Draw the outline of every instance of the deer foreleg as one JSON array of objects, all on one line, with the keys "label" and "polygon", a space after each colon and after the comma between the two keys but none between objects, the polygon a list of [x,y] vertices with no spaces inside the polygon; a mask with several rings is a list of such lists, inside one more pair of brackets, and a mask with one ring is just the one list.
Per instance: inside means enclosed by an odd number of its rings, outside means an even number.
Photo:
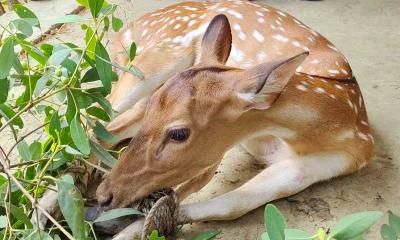
[{"label": "deer foreleg", "polygon": [[319,155],[312,155],[303,157],[299,159],[282,160],[270,166],[240,187],[232,191],[210,200],[202,202],[186,204],[180,206],[179,217],[178,221],[180,224],[203,221],[220,220],[230,220],[235,219],[271,201],[292,195],[301,191],[314,183],[346,173],[351,165],[351,160],[348,155],[334,154],[323,154]]}]

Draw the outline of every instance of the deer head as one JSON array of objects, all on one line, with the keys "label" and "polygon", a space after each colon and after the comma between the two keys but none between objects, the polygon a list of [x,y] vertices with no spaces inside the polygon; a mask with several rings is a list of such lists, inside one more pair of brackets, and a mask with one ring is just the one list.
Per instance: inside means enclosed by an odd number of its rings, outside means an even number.
[{"label": "deer head", "polygon": [[197,176],[220,161],[223,155],[230,147],[256,130],[248,121],[248,116],[261,113],[268,112],[285,87],[298,66],[304,61],[308,53],[303,53],[291,58],[274,62],[264,63],[247,70],[229,67],[225,65],[230,53],[232,37],[229,21],[224,15],[217,15],[210,23],[202,39],[200,63],[177,74],[171,78],[151,96],[141,127],[137,134],[131,141],[127,149],[113,168],[109,176],[102,182],[97,191],[99,203],[107,208],[124,207],[142,198],[154,191],[169,187],[174,187]]}]

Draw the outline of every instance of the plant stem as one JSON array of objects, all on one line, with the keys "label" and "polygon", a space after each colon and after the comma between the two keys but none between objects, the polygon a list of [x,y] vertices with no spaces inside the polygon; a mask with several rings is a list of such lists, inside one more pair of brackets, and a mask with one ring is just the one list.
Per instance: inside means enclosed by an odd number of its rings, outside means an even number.
[{"label": "plant stem", "polygon": [[14,176],[7,165],[7,164],[3,155],[4,154],[0,154],[0,163],[3,167],[4,171],[7,175],[16,185],[20,190],[27,198],[36,209],[41,211],[51,222],[59,228],[61,232],[63,232],[68,239],[75,240],[75,238],[63,227],[41,206],[37,202],[33,196],[29,194],[26,190],[21,184]]},{"label": "plant stem", "polygon": [[8,159],[13,149],[23,140],[30,135],[39,130],[45,126],[49,124],[49,122],[47,122],[34,129],[29,132],[23,136],[18,140],[16,142],[10,149],[6,155],[7,160]]}]

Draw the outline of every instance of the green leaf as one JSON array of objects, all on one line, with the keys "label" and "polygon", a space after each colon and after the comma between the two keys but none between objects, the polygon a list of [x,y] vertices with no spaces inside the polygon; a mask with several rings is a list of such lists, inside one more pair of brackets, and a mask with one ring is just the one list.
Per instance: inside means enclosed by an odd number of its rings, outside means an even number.
[{"label": "green leaf", "polygon": [[267,204],[264,214],[265,221],[265,225],[267,230],[268,235],[271,240],[285,240],[285,235],[284,230],[286,226],[286,223],[283,216],[275,206],[271,204]]},{"label": "green leaf", "polygon": [[[310,239],[308,240],[315,239],[307,233],[301,230],[295,229],[286,229],[284,230],[285,234],[285,240],[301,240]],[[267,232],[265,232],[261,235],[261,239],[264,240],[270,240],[270,237],[269,237]]]},{"label": "green leaf", "polygon": [[30,10],[24,6],[20,4],[15,4],[13,8],[16,14],[21,18],[27,21],[33,26],[40,27],[39,25],[39,21],[36,15]]},{"label": "green leaf", "polygon": [[11,205],[11,214],[17,219],[24,223],[27,228],[32,228],[33,226],[29,218],[24,212],[23,210],[19,208],[14,205]]},{"label": "green leaf", "polygon": [[84,217],[84,205],[83,200],[81,194],[78,189],[74,186],[72,177],[69,175],[65,175],[57,181],[58,196],[58,200],[61,211],[71,230],[73,234],[76,239],[86,239],[86,235]]},{"label": "green leaf", "polygon": [[[7,121],[8,120],[15,116],[16,114],[13,109],[8,106],[9,105],[4,104],[0,104],[0,115],[4,117]],[[17,126],[21,129],[22,129],[24,125],[22,119],[18,116],[11,122],[12,124]]]},{"label": "green leaf", "polygon": [[75,116],[77,112],[77,109],[79,109],[79,106],[76,106],[76,102],[73,95],[72,95],[70,91],[68,91],[67,96],[67,108],[66,113],[65,115],[68,122],[72,121],[72,120]]},{"label": "green leaf", "polygon": [[75,116],[73,120],[71,122],[70,129],[71,137],[74,143],[77,147],[83,154],[87,155],[90,153],[90,149],[88,137],[87,137],[86,133],[80,123],[80,121],[79,116]]},{"label": "green leaf", "polygon": [[105,16],[103,19],[103,30],[100,36],[100,39],[103,39],[103,37],[106,31],[107,32],[108,32],[110,24],[110,21],[108,16]]},{"label": "green leaf", "polygon": [[40,45],[40,48],[43,52],[46,57],[50,57],[52,55],[54,47],[53,45],[46,43],[44,43]]},{"label": "green leaf", "polygon": [[107,99],[100,94],[98,93],[93,93],[89,95],[103,108],[103,109],[110,117],[112,120],[114,112],[111,105]]},{"label": "green leaf", "polygon": [[123,26],[123,22],[122,20],[118,18],[113,15],[112,18],[112,27],[115,32],[119,32],[120,30]]},{"label": "green leaf", "polygon": [[381,231],[380,229],[382,239],[385,240],[397,240],[397,235],[396,230],[392,227],[386,224],[383,224],[381,227]]},{"label": "green leaf", "polygon": [[104,2],[104,0],[88,0],[89,6],[91,13],[94,18],[97,18],[103,6]]},{"label": "green leaf", "polygon": [[107,143],[109,144],[113,144],[117,142],[118,140],[118,138],[107,131],[105,127],[98,121],[96,121],[95,125],[93,128],[94,133],[102,140]]},{"label": "green leaf", "polygon": [[394,214],[393,212],[389,211],[389,224],[392,228],[396,230],[397,236],[399,236],[400,238],[400,217]]},{"label": "green leaf", "polygon": [[377,220],[383,216],[383,213],[378,211],[368,211],[366,212],[362,212],[349,215],[342,218],[331,231],[330,238],[334,238],[338,240],[346,240],[360,235],[369,229],[373,225],[374,225]]},{"label": "green leaf", "polygon": [[46,232],[42,230],[40,230],[36,228],[37,229],[33,229],[25,230],[23,232],[23,239],[26,240],[53,240],[50,235]]},{"label": "green leaf", "polygon": [[286,229],[284,230],[285,234],[286,240],[306,239],[312,239],[312,236],[307,233],[307,232],[297,229]]},{"label": "green leaf", "polygon": [[25,163],[31,160],[31,154],[29,152],[29,147],[28,142],[27,144],[25,140],[23,140],[17,144],[17,147],[19,155]]},{"label": "green leaf", "polygon": [[97,38],[93,30],[89,27],[87,27],[86,31],[85,40],[87,48],[87,55],[92,59],[94,59],[95,55],[96,46],[97,40]]},{"label": "green leaf", "polygon": [[136,76],[141,79],[144,79],[144,75],[142,71],[136,67],[134,66],[130,66],[129,68],[122,66],[119,64],[115,62],[116,63],[112,63],[112,67],[113,66],[125,72],[131,73],[132,74]]},{"label": "green leaf", "polygon": [[59,137],[57,137],[57,132],[60,133],[61,131],[61,125],[57,110],[56,112],[55,110],[50,119],[49,128],[48,128],[50,136],[55,140]]},{"label": "green leaf", "polygon": [[96,68],[99,75],[100,79],[107,94],[111,92],[111,85],[113,78],[112,70],[112,66],[110,63],[110,58],[107,52],[107,51],[101,43],[102,42],[98,41],[97,40],[95,54],[96,52],[95,60],[96,58]]},{"label": "green leaf", "polygon": [[18,74],[22,75],[24,74],[24,70],[22,65],[19,59],[15,56],[14,57],[13,62],[13,66],[15,70]]},{"label": "green leaf", "polygon": [[270,239],[267,232],[263,232],[265,233],[262,233],[261,238],[261,240],[270,240]]},{"label": "green leaf", "polygon": [[134,215],[142,215],[144,214],[135,209],[129,208],[121,208],[117,209],[113,209],[102,213],[99,217],[95,219],[93,223],[107,221],[121,217],[125,216]]},{"label": "green leaf", "polygon": [[208,231],[201,233],[197,235],[193,238],[191,239],[194,240],[208,240],[213,239],[218,235],[222,232],[221,231],[211,230],[209,231]]},{"label": "green leaf", "polygon": [[132,61],[133,61],[136,55],[136,53],[137,47],[135,42],[132,42],[131,47],[130,45],[130,49],[129,60]]},{"label": "green leaf", "polygon": [[92,68],[88,70],[84,75],[81,80],[82,83],[86,82],[90,82],[100,80],[100,78],[97,72],[96,68]]},{"label": "green leaf", "polygon": [[85,108],[90,106],[93,102],[91,97],[86,93],[82,91],[78,90],[71,90],[76,101],[80,109],[81,108]]},{"label": "green leaf", "polygon": [[33,29],[31,24],[27,21],[23,19],[16,19],[12,21],[11,22],[12,26],[27,37],[30,37],[33,33]]},{"label": "green leaf", "polygon": [[8,76],[10,71],[13,64],[13,61],[10,61],[10,59],[14,59],[15,58],[14,47],[14,42],[12,38],[10,37],[6,39],[1,49],[0,54],[0,79],[4,79]]},{"label": "green leaf", "polygon": [[45,88],[48,81],[50,80],[51,76],[47,73],[45,73],[37,82],[35,87],[33,95],[36,97],[38,97],[44,89]]},{"label": "green leaf", "polygon": [[93,152],[97,158],[98,159],[110,168],[114,166],[117,161],[114,157],[102,148],[101,146],[94,142],[90,140],[90,145],[93,151]]},{"label": "green leaf", "polygon": [[42,146],[40,142],[36,141],[34,141],[29,147],[30,160],[36,160],[40,159],[40,158],[42,151]]},{"label": "green leaf", "polygon": [[70,15],[66,15],[58,18],[53,21],[52,23],[56,24],[59,23],[77,23],[82,22],[86,20],[84,17],[77,15],[72,14]]},{"label": "green leaf", "polygon": [[28,55],[35,59],[36,61],[42,65],[46,64],[47,60],[47,58],[36,46],[32,45],[32,43],[25,41],[18,41],[18,42],[23,49],[25,51],[29,54]]},{"label": "green leaf", "polygon": [[68,47],[78,54],[80,57],[83,53],[83,57],[87,63],[91,65],[93,67],[95,67],[95,65],[93,61],[87,54],[83,52],[81,48],[80,48],[76,45],[72,43],[64,43],[64,45]]},{"label": "green leaf", "polygon": [[[76,2],[77,2],[81,5],[87,8],[90,8],[88,0],[76,0]],[[107,7],[105,6],[111,5],[107,2],[105,0],[102,7]]]},{"label": "green leaf", "polygon": [[0,228],[5,228],[7,226],[8,222],[8,220],[6,216],[2,215],[0,217]]},{"label": "green leaf", "polygon": [[7,79],[0,79],[0,103],[3,103],[7,101],[9,89],[9,80]]},{"label": "green leaf", "polygon": [[165,237],[162,236],[161,238],[158,234],[158,231],[157,230],[153,230],[149,237],[148,236],[148,240],[165,240]]},{"label": "green leaf", "polygon": [[99,119],[107,122],[110,121],[110,118],[106,112],[100,108],[96,107],[90,107],[86,109],[86,112],[90,115],[95,117]]},{"label": "green leaf", "polygon": [[58,66],[67,58],[68,58],[72,50],[70,48],[66,48],[60,45],[56,45],[54,48],[53,53],[50,58],[49,60],[52,65]]},{"label": "green leaf", "polygon": [[77,150],[69,146],[66,146],[65,149],[66,152],[72,155],[82,155],[82,153],[81,153]]}]

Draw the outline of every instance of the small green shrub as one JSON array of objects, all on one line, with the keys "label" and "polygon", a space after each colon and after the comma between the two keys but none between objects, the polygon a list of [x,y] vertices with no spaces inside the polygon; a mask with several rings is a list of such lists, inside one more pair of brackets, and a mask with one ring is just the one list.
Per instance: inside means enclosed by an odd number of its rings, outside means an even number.
[{"label": "small green shrub", "polygon": [[[91,164],[87,161],[89,154],[93,154],[107,166],[111,167],[116,161],[112,154],[88,138],[88,133],[92,132],[100,139],[111,144],[116,138],[106,131],[99,119],[106,122],[112,120],[114,113],[110,104],[104,97],[110,93],[112,82],[118,79],[112,66],[142,77],[141,72],[132,65],[122,66],[111,63],[106,47],[108,43],[104,38],[106,31],[119,31],[122,27],[122,21],[113,14],[118,7],[103,0],[77,0],[80,4],[89,9],[92,16],[89,20],[77,15],[69,15],[58,18],[54,23],[79,23],[85,32],[83,48],[72,42],[49,43],[35,44],[31,40],[33,29],[41,27],[39,20],[33,12],[21,4],[14,5],[14,11],[20,18],[11,21],[6,25],[0,25],[0,133],[3,138],[7,129],[13,137],[13,144],[6,148],[4,142],[0,142],[0,239],[39,239],[86,239],[97,238],[92,230],[92,223],[84,221],[83,213],[84,199],[74,184],[72,177],[64,174],[71,168],[83,167],[84,163]],[[57,221],[49,215],[52,225],[43,231],[32,224],[30,219],[34,210],[43,211],[37,202],[46,189],[57,190],[59,203],[65,221]],[[136,45],[132,43],[132,48],[126,50],[130,60],[135,57]],[[18,151],[19,159],[11,160],[13,150]],[[29,119],[36,119],[40,124],[33,126]],[[104,168],[92,165],[103,172]],[[135,214],[132,210],[124,213]]]},{"label": "small green shrub", "polygon": [[[334,227],[328,231],[320,227],[315,234],[310,234],[302,230],[288,228],[284,218],[277,208],[273,204],[268,204],[265,208],[265,215],[264,213],[265,220],[266,232],[262,234],[261,239],[264,240],[304,240],[308,239],[319,240],[363,240],[365,234],[384,214],[378,211],[369,211],[356,213],[348,215],[340,219]],[[395,240],[400,238],[400,218],[389,211],[389,223],[381,226],[381,235],[383,240]]]}]

